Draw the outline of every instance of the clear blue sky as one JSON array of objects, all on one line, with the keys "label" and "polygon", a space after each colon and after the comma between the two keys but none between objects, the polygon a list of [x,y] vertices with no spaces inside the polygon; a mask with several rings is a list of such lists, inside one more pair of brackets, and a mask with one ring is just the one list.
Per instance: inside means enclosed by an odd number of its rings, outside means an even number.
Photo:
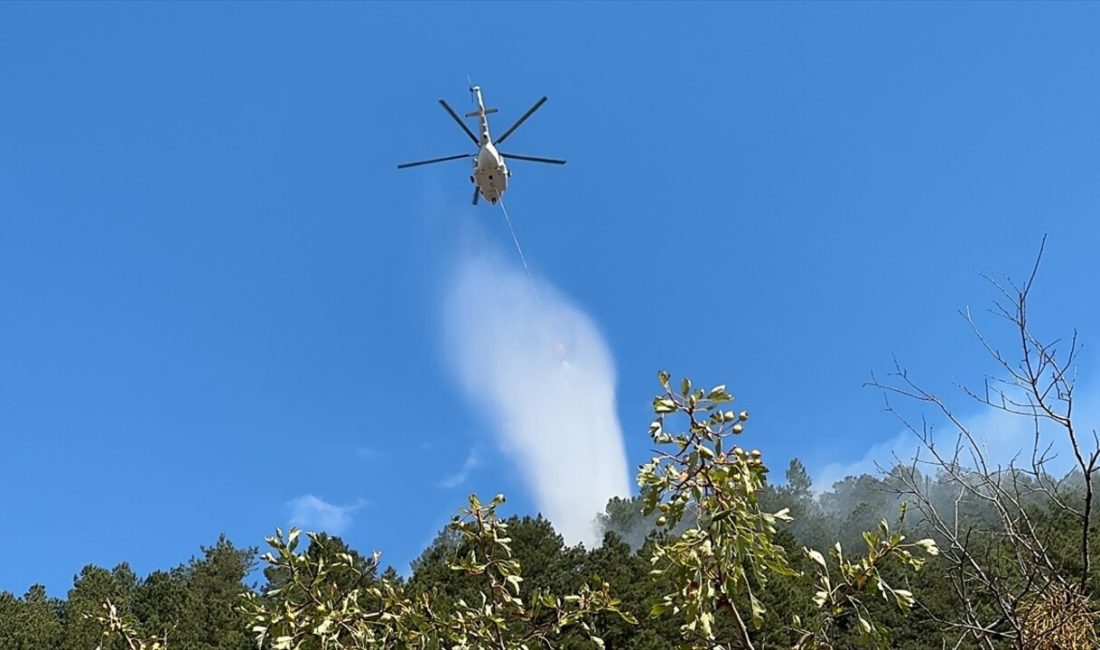
[{"label": "clear blue sky", "polygon": [[[975,272],[1026,274],[1043,233],[1051,236],[1037,295],[1039,326],[1054,334],[1076,326],[1087,343],[1100,340],[1100,311],[1093,288],[1100,269],[1100,6],[1093,4],[626,4],[508,4],[8,3],[0,4],[0,500],[5,532],[0,588],[21,593],[35,581],[61,596],[83,564],[128,561],[141,573],[178,564],[225,532],[238,544],[254,544],[292,517],[290,501],[309,495],[341,508],[343,537],[403,568],[471,491],[510,493],[509,512],[532,512],[528,488],[444,367],[440,330],[442,292],[460,219],[476,218],[507,254],[510,242],[498,209],[470,205],[465,162],[397,172],[397,162],[463,152],[468,143],[435,102],[441,97],[468,111],[467,74],[500,110],[497,132],[544,93],[551,101],[508,142],[515,152],[565,157],[565,168],[515,163],[508,203],[534,271],[574,300],[599,326],[616,363],[618,410],[632,467],[647,457],[649,408],[658,368],[729,386],[754,416],[750,433],[778,473],[794,455],[814,468],[855,459],[898,432],[876,393],[861,387],[871,370],[889,370],[892,353],[937,389],[980,377],[989,368],[956,311],[995,297]],[[472,448],[484,459],[451,488],[439,480],[460,470]]]}]

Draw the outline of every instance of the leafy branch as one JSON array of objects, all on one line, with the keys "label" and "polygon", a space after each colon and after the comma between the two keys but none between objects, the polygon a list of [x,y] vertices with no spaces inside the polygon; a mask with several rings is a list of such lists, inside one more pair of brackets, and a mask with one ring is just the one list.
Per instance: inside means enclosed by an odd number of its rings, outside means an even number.
[{"label": "leafy branch", "polygon": [[[660,511],[659,524],[670,530],[690,515],[694,524],[670,540],[656,545],[651,557],[653,577],[667,577],[675,588],[652,607],[651,615],[671,614],[682,616],[681,634],[690,647],[710,648],[721,642],[714,626],[720,613],[729,615],[736,624],[736,638],[724,642],[748,649],[754,648],[751,627],[762,627],[766,611],[760,596],[774,576],[816,581],[818,611],[809,630],[796,620],[797,648],[831,647],[829,640],[838,619],[854,614],[864,632],[863,638],[882,648],[889,644],[884,631],[874,624],[860,597],[870,589],[892,597],[904,613],[914,605],[910,592],[894,588],[883,580],[879,568],[892,557],[917,570],[922,563],[910,552],[917,547],[930,554],[938,552],[931,539],[904,545],[904,537],[882,525],[879,531],[865,534],[869,554],[854,561],[845,560],[838,546],[834,551],[839,581],[834,585],[823,556],[816,551],[804,551],[822,570],[816,577],[793,569],[782,546],[777,541],[777,523],[792,521],[787,509],[766,513],[757,498],[766,485],[767,469],[758,450],[747,451],[733,441],[743,434],[749,412],[727,409],[734,397],[721,385],[708,390],[695,389],[687,378],[674,391],[667,373],[658,374],[662,391],[652,402],[656,417],[650,426],[650,435],[656,446],[652,460],[639,469],[638,480],[644,502],[643,514]],[[671,431],[668,425],[673,418],[687,425],[683,430]]]}]

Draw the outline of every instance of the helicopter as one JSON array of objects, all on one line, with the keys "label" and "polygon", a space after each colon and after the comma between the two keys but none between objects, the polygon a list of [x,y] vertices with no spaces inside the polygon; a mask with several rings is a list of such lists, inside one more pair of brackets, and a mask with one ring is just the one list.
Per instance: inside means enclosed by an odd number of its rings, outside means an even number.
[{"label": "helicopter", "polygon": [[488,115],[496,113],[498,109],[485,107],[480,86],[472,85],[469,89],[476,99],[477,110],[466,114],[467,118],[478,118],[480,123],[480,140],[445,100],[440,99],[439,103],[478,147],[478,152],[401,164],[396,167],[400,169],[472,157],[473,172],[469,180],[475,185],[472,202],[476,206],[481,195],[493,205],[500,201],[507,187],[511,173],[504,160],[519,160],[561,165],[565,164],[566,160],[504,153],[496,148],[509,137],[549,99],[543,96],[509,128],[494,140],[489,136]]}]

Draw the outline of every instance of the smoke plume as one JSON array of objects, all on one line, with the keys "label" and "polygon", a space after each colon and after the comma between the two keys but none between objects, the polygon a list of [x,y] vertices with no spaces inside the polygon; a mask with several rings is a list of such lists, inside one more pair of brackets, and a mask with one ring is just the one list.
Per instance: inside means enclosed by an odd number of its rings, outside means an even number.
[{"label": "smoke plume", "polygon": [[595,517],[613,496],[629,496],[630,489],[620,427],[615,410],[615,372],[609,350],[591,320],[549,284],[534,280],[495,255],[484,251],[460,257],[445,303],[445,333],[451,364],[465,393],[489,418],[503,450],[514,458],[541,511],[570,544],[582,543],[591,548],[598,542]]}]

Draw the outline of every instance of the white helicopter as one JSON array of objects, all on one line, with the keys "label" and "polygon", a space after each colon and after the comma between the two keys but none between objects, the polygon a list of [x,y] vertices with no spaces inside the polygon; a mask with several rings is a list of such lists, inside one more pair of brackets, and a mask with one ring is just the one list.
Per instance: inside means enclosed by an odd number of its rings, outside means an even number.
[{"label": "white helicopter", "polygon": [[480,122],[480,140],[474,134],[445,100],[438,100],[441,105],[479,148],[477,153],[463,154],[397,165],[398,169],[466,158],[473,158],[473,174],[469,180],[475,184],[472,203],[476,206],[480,194],[493,205],[500,201],[507,187],[508,178],[511,174],[505,163],[505,159],[537,162],[562,165],[566,160],[512,154],[500,152],[496,147],[510,136],[535,112],[549,99],[544,96],[537,102],[500,136],[494,140],[490,136],[487,116],[498,111],[494,108],[485,109],[480,86],[471,86],[470,91],[476,96],[477,110],[466,114],[467,118],[478,117]]}]

